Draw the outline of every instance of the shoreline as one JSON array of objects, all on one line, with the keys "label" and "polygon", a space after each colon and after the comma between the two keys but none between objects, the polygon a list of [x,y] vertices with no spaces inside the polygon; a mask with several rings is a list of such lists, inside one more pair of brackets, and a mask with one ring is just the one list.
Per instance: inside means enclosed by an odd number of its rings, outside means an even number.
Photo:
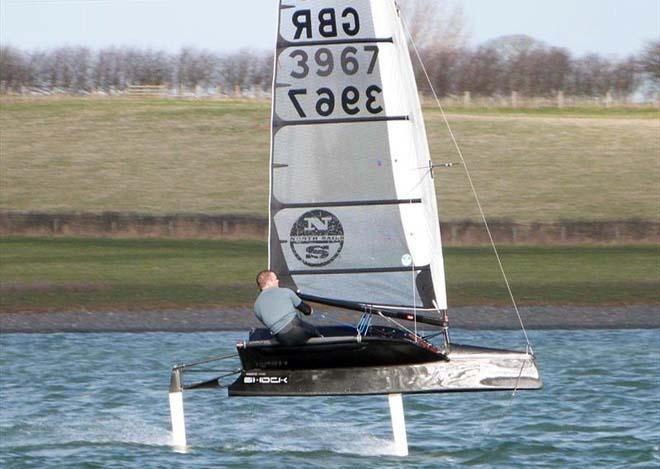
[{"label": "shoreline", "polygon": [[[249,308],[156,310],[152,311],[115,311],[99,312],[83,311],[61,312],[0,312],[0,333],[60,333],[64,332],[81,333],[108,332],[190,332],[247,330],[260,325]],[[628,306],[535,306],[519,308],[525,328],[532,330],[539,329],[571,330],[576,329],[660,329],[660,305],[632,305]],[[450,309],[450,326],[457,329],[488,330],[512,330],[521,329],[513,308],[487,306],[467,306]],[[330,309],[319,310],[311,320],[318,324],[331,324],[337,321],[355,323],[359,317],[357,313],[339,312],[331,315],[332,321],[323,318]]]}]

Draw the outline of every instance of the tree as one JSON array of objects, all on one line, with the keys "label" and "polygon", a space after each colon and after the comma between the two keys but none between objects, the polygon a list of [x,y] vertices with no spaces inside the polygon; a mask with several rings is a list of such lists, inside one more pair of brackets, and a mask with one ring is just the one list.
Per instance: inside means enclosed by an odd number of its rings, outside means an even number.
[{"label": "tree", "polygon": [[[466,49],[467,35],[465,25],[465,18],[460,4],[451,0],[406,0],[400,2],[402,17],[409,31],[415,46],[427,71],[431,82],[438,95],[442,96],[456,92],[454,85],[459,68],[461,58]],[[421,66],[413,61],[416,77],[422,91],[430,91]]]},{"label": "tree", "polygon": [[630,96],[634,93],[641,83],[640,68],[637,59],[631,56],[616,63],[613,68],[611,76],[611,87],[616,96],[620,98],[626,98]]},{"label": "tree", "polygon": [[252,85],[268,86],[272,80],[272,55],[264,53],[257,52],[250,49],[242,49],[235,53],[225,55],[220,62],[221,66],[219,71],[222,83],[226,86],[232,88],[237,87],[242,88],[246,88]]},{"label": "tree", "polygon": [[457,79],[457,92],[464,91],[469,91],[476,96],[492,96],[498,93],[499,87],[504,65],[501,57],[495,49],[487,46],[480,46],[476,51],[470,52],[466,50],[463,54],[463,61]]},{"label": "tree", "polygon": [[460,49],[464,47],[467,41],[466,24],[464,13],[460,4],[450,0],[405,0],[400,2],[403,19],[407,26],[416,45],[419,50]]},{"label": "tree", "polygon": [[219,58],[214,54],[208,51],[195,49],[190,47],[183,47],[175,59],[174,73],[175,79],[175,84],[179,89],[186,88],[194,90],[199,86],[209,86],[216,75],[219,64]]},{"label": "tree", "polygon": [[570,84],[569,90],[572,94],[586,96],[601,96],[610,91],[611,85],[611,72],[612,66],[610,62],[598,54],[591,53],[584,56],[574,61],[572,75],[569,82]]},{"label": "tree", "polygon": [[125,53],[114,47],[106,48],[99,51],[94,65],[93,76],[95,87],[106,92],[117,91],[124,89],[126,85],[126,74]]},{"label": "tree", "polygon": [[642,70],[653,84],[660,89],[660,39],[648,42],[645,46],[639,58],[640,69]]},{"label": "tree", "polygon": [[18,49],[11,46],[0,46],[0,91],[4,93],[10,90],[17,92],[21,91],[22,86],[24,86],[29,73],[28,68],[28,62],[25,54]]}]

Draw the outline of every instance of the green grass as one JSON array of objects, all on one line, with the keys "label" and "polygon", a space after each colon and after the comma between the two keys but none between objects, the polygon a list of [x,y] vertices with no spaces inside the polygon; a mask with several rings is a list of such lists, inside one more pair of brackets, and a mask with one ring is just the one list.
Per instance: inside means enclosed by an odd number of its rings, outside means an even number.
[{"label": "green grass", "polygon": [[180,307],[190,305],[235,305],[244,303],[254,290],[253,285],[255,272],[263,266],[266,252],[264,243],[250,242],[175,241],[148,240],[26,239],[9,238],[0,240],[0,281],[3,285],[1,304],[3,310],[23,310],[28,309],[45,310],[80,309]]},{"label": "green grass", "polygon": [[[82,211],[119,211],[153,213],[242,213],[263,215],[267,214],[270,105],[266,102],[248,101],[90,99],[77,98],[20,99],[0,99],[0,209],[59,212]],[[447,115],[467,160],[488,217],[525,221],[641,219],[657,220],[660,209],[660,121],[657,110],[645,108],[568,108],[562,109],[450,108]],[[478,219],[478,214],[462,167],[435,170],[439,209],[442,220]],[[457,155],[438,110],[428,107],[424,112],[434,162],[457,161]]]},{"label": "green grass", "polygon": [[[452,114],[479,115],[504,116],[553,117],[601,118],[647,119],[656,119],[660,118],[660,110],[654,106],[634,107],[574,107],[568,106],[561,108],[555,106],[551,107],[495,107],[491,106],[487,107],[454,107],[450,106],[445,108],[445,112]],[[429,103],[426,112],[441,112],[432,108]]]},{"label": "green grass", "polygon": [[[255,297],[254,274],[266,264],[266,247],[264,243],[240,241],[75,239],[1,238],[0,243],[0,311],[17,311],[137,309],[197,307],[230,307],[251,304]],[[631,246],[627,247],[504,247],[500,252],[517,300],[522,304],[566,304],[591,305],[660,304],[660,272],[657,267],[660,254],[658,247]],[[507,305],[509,300],[491,251],[485,248],[449,248],[445,250],[449,301],[452,306],[482,304]]]}]

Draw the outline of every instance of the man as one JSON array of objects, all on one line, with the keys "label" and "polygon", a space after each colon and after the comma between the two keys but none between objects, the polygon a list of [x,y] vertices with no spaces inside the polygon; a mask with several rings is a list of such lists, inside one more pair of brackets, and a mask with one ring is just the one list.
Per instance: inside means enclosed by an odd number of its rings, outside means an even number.
[{"label": "man", "polygon": [[279,280],[275,272],[268,270],[263,270],[257,276],[257,283],[261,291],[254,305],[254,310],[257,317],[262,323],[268,327],[272,335],[283,345],[299,345],[304,343],[311,337],[317,337],[321,336],[316,327],[300,319],[298,311],[306,315],[311,315],[313,311],[311,307],[300,299],[292,290],[279,287]]}]

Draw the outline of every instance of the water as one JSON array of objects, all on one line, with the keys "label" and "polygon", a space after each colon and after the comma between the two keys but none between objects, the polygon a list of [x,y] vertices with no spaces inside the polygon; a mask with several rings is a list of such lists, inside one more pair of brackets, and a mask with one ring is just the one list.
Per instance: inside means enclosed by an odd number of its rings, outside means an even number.
[{"label": "water", "polygon": [[[218,467],[462,467],[660,467],[660,330],[628,331],[535,331],[531,333],[546,387],[541,391],[520,393],[509,406],[511,393],[480,393],[404,396],[410,453],[406,459],[394,457],[386,396],[314,398],[226,398],[226,391],[206,390],[185,393],[189,449],[184,454],[171,448],[167,391],[171,363],[232,351],[237,340],[245,338],[243,333],[41,334],[4,334],[0,336],[1,354],[0,466],[5,467]],[[520,343],[520,334],[506,331],[484,332],[454,331],[454,341],[504,347]]]}]

